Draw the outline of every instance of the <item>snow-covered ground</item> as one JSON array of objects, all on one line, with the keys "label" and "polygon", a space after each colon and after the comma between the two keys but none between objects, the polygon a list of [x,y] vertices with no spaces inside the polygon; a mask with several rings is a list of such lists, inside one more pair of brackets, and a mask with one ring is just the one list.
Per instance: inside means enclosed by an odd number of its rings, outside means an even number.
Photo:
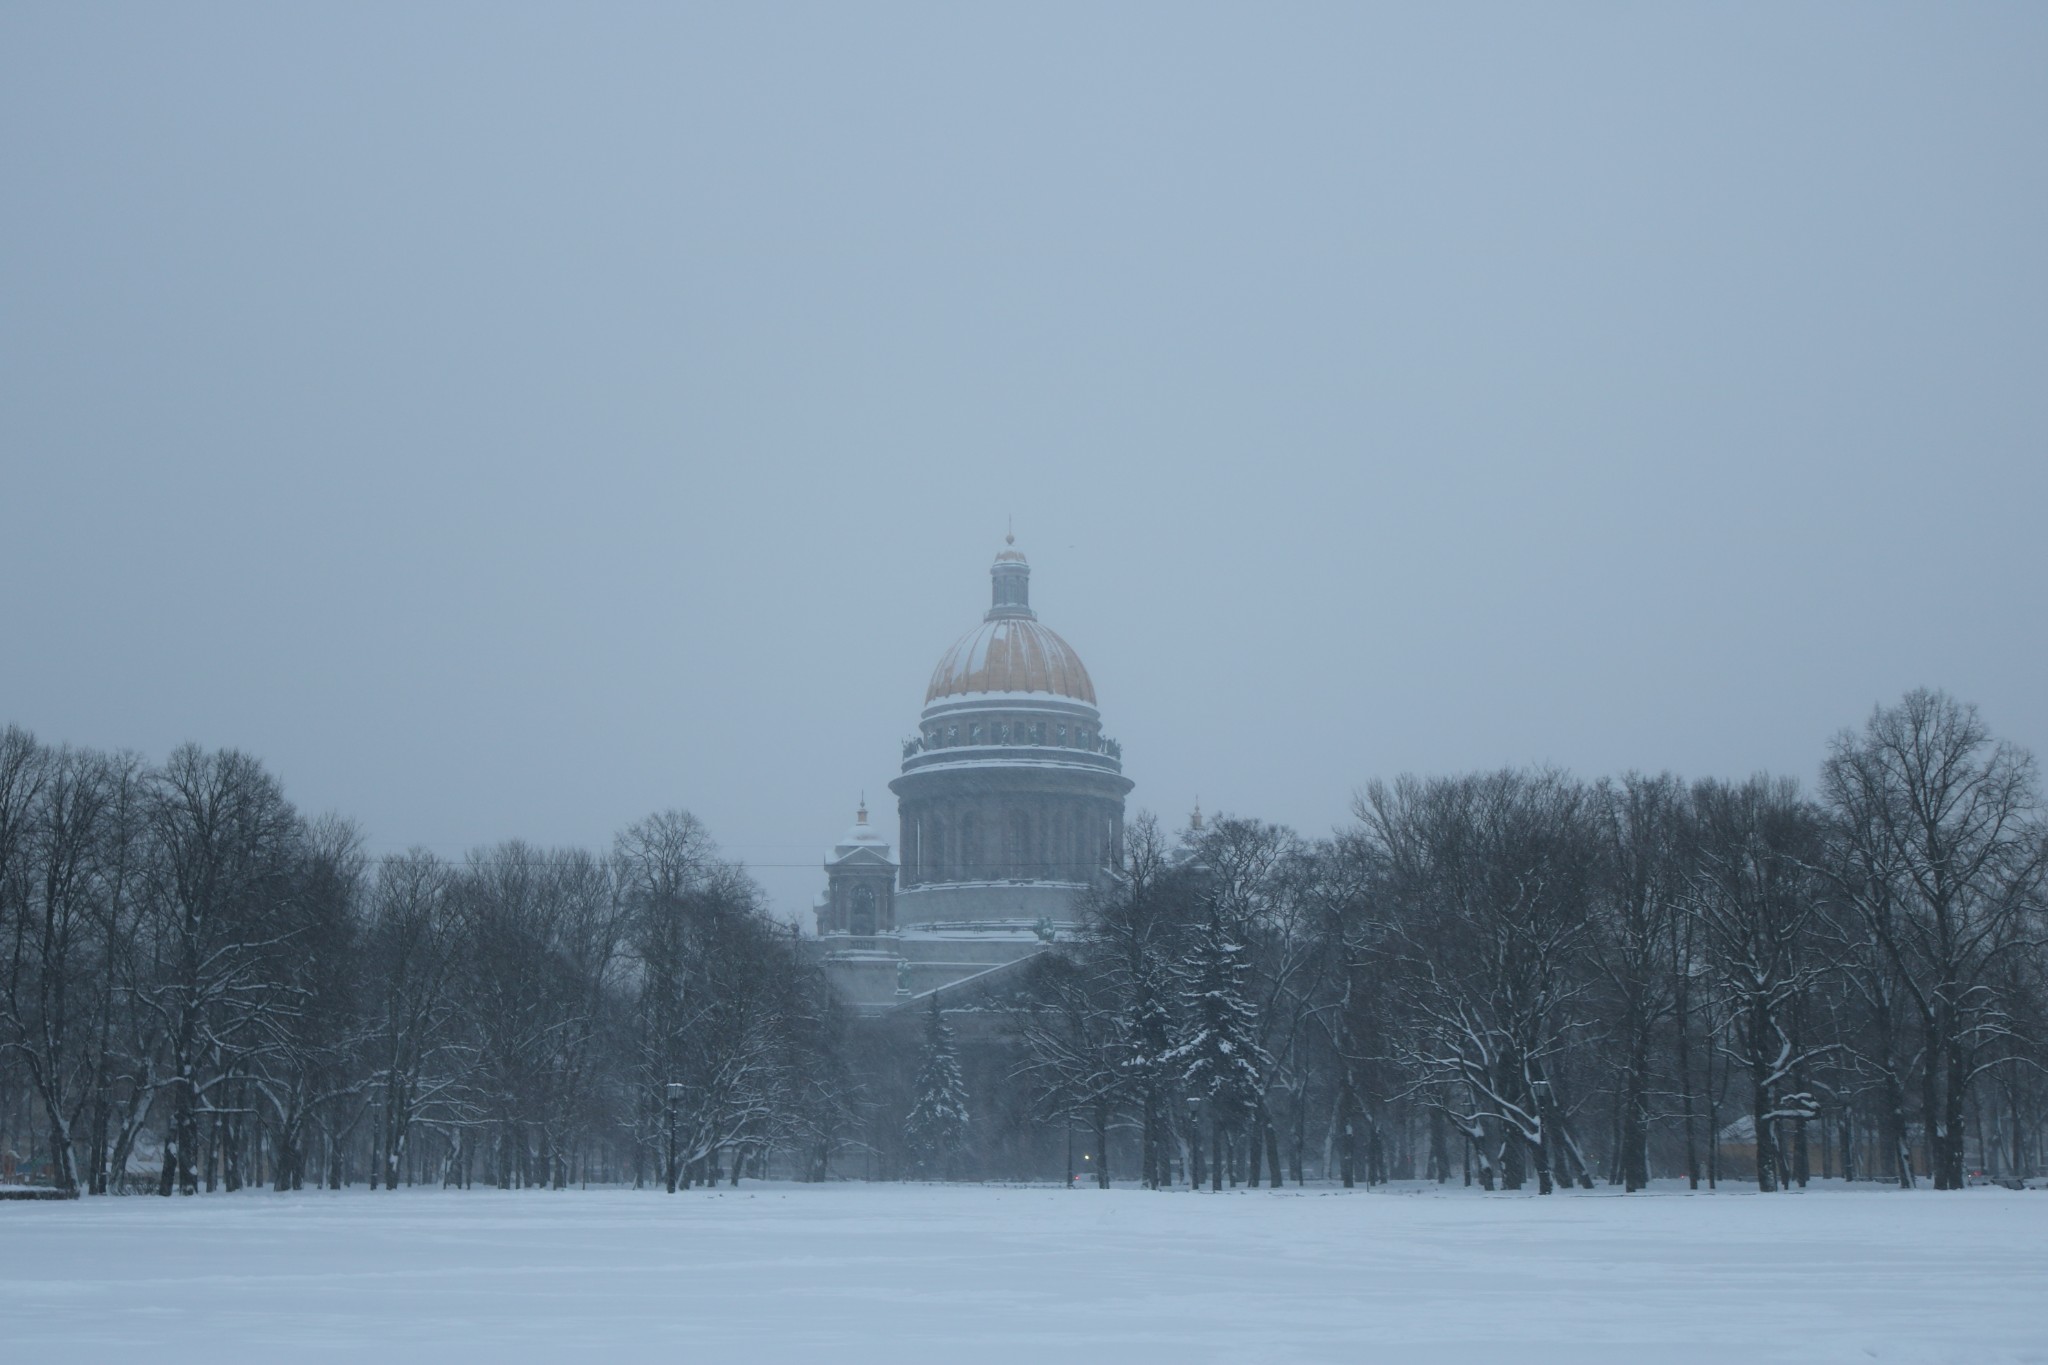
[{"label": "snow-covered ground", "polygon": [[1813,1190],[1802,1194],[1484,1196],[1451,1189],[1224,1193],[852,1185],[752,1187],[672,1196],[624,1191],[321,1193],[0,1204],[0,1357],[13,1361],[489,1360],[911,1362],[1073,1362],[1484,1361],[1491,1365],[1545,1362],[2048,1361],[2048,1193]]}]

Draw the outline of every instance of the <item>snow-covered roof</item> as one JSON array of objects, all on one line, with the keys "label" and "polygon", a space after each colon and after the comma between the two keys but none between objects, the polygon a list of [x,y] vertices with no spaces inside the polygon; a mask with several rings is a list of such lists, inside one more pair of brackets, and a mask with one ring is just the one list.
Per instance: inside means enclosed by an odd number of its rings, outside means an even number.
[{"label": "snow-covered roof", "polygon": [[827,855],[827,863],[841,863],[856,854],[864,853],[875,859],[893,864],[890,854],[890,843],[869,821],[864,799],[857,811],[855,823],[845,832]]}]

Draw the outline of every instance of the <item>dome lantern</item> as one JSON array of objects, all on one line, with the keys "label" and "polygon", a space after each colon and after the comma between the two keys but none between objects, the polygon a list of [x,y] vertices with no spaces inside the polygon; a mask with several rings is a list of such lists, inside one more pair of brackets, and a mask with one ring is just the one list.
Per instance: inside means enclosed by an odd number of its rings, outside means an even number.
[{"label": "dome lantern", "polygon": [[990,570],[992,582],[992,605],[985,615],[985,621],[1004,619],[1036,619],[1028,601],[1029,566],[1023,554],[1014,549],[1014,534],[1006,535],[1006,548],[998,554]]}]

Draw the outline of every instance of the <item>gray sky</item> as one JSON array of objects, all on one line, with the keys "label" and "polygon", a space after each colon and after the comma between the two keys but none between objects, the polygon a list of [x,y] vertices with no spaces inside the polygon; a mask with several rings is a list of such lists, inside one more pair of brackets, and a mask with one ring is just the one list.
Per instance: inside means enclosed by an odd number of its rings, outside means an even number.
[{"label": "gray sky", "polygon": [[688,806],[796,913],[862,788],[882,804],[933,663],[985,607],[988,563],[1013,513],[1040,613],[1087,661],[1142,806],[1179,819],[1193,800],[1325,832],[1369,777],[1525,762],[1811,778],[1830,733],[1920,683],[1978,702],[2000,734],[2048,751],[2043,533],[2048,465],[2048,7],[849,6],[47,6],[7,4],[0,25],[0,719],[91,746],[240,745],[267,761],[303,808],[355,815],[381,851],[421,842],[449,855],[504,837],[593,845],[652,809]]}]

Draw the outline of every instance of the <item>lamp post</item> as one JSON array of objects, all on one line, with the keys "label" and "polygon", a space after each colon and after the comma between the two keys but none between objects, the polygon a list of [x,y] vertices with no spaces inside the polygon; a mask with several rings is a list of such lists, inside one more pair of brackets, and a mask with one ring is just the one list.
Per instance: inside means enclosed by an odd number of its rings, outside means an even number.
[{"label": "lamp post", "polygon": [[665,1086],[666,1101],[665,1184],[667,1193],[676,1192],[678,1178],[677,1159],[677,1111],[685,1088],[681,1083],[671,1082]]}]

